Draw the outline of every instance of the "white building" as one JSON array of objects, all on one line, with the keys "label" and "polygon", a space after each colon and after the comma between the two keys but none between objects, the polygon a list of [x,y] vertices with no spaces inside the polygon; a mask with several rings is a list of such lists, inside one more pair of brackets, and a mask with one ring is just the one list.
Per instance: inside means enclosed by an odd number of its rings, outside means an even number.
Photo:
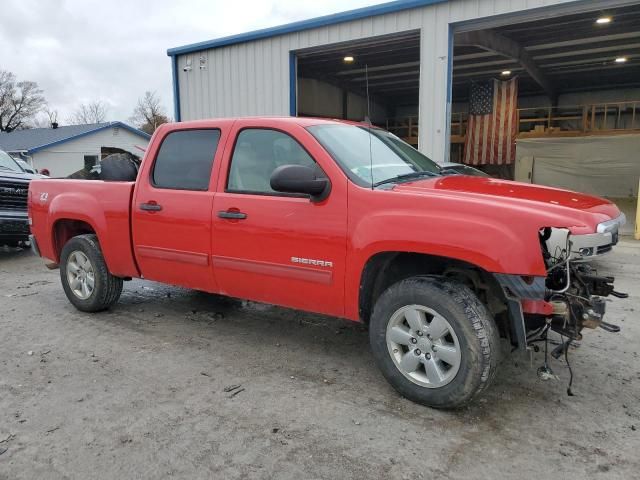
[{"label": "white building", "polygon": [[121,122],[106,122],[96,124],[63,126],[52,128],[40,128],[14,131],[9,133],[0,133],[0,149],[5,151],[15,156],[19,155],[39,171],[47,169],[52,177],[64,177],[85,167],[90,167],[96,164],[107,155],[112,153],[129,152],[140,157],[149,143],[150,135]]}]

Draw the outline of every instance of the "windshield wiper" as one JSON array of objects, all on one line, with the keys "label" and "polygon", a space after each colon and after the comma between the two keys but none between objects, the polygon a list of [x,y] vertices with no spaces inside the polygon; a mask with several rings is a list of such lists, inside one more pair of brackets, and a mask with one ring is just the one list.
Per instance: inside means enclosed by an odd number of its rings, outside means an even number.
[{"label": "windshield wiper", "polygon": [[3,169],[14,172],[16,171],[12,169],[3,165],[0,165],[0,168]]},{"label": "windshield wiper", "polygon": [[427,177],[440,176],[440,174],[432,172],[424,171],[419,172],[413,172],[396,176],[383,180],[377,182],[373,184],[373,188],[377,187],[384,184],[392,183],[400,181],[414,179],[423,177]]}]

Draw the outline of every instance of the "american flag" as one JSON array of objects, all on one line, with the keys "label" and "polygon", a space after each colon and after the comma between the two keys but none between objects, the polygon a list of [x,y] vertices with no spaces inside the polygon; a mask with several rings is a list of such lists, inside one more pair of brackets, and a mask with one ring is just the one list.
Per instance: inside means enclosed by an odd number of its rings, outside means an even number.
[{"label": "american flag", "polygon": [[465,141],[463,162],[472,165],[499,165],[512,164],[515,159],[515,139],[518,132],[517,117],[517,77],[507,81],[491,80],[483,82],[473,82],[471,87],[469,109],[469,115]]}]

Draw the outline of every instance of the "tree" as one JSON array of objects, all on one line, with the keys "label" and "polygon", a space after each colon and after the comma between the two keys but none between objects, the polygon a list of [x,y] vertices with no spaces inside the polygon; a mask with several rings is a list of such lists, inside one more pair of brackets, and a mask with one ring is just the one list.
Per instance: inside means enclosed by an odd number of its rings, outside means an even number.
[{"label": "tree", "polygon": [[38,115],[32,122],[30,126],[34,128],[52,128],[54,124],[58,123],[57,116],[58,118],[58,110],[52,110],[48,107],[45,107],[42,112],[42,114]]},{"label": "tree", "polygon": [[16,77],[12,72],[0,70],[0,131],[9,132],[21,128],[27,128],[28,122],[34,118],[42,109],[46,105],[46,101],[41,90],[36,82],[30,81],[24,81],[16,82]]},{"label": "tree", "polygon": [[136,126],[146,133],[151,134],[162,124],[169,122],[165,109],[161,105],[156,92],[146,91],[143,97],[139,98],[132,116],[129,120]]},{"label": "tree", "polygon": [[93,102],[80,104],[79,106],[68,120],[68,123],[77,125],[86,124],[103,123],[106,119],[108,107],[104,102],[98,100]]}]

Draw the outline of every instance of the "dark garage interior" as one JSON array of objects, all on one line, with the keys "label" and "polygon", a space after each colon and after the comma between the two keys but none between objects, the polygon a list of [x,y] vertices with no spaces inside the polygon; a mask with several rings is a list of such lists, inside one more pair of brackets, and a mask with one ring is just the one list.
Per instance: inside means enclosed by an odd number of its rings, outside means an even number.
[{"label": "dark garage interior", "polygon": [[[420,31],[411,31],[402,33],[297,52],[298,92],[298,115],[338,118],[359,121],[370,115],[372,122],[386,128],[402,137],[410,143],[417,146],[419,78],[420,72]],[[367,110],[367,77],[370,103]]]}]

